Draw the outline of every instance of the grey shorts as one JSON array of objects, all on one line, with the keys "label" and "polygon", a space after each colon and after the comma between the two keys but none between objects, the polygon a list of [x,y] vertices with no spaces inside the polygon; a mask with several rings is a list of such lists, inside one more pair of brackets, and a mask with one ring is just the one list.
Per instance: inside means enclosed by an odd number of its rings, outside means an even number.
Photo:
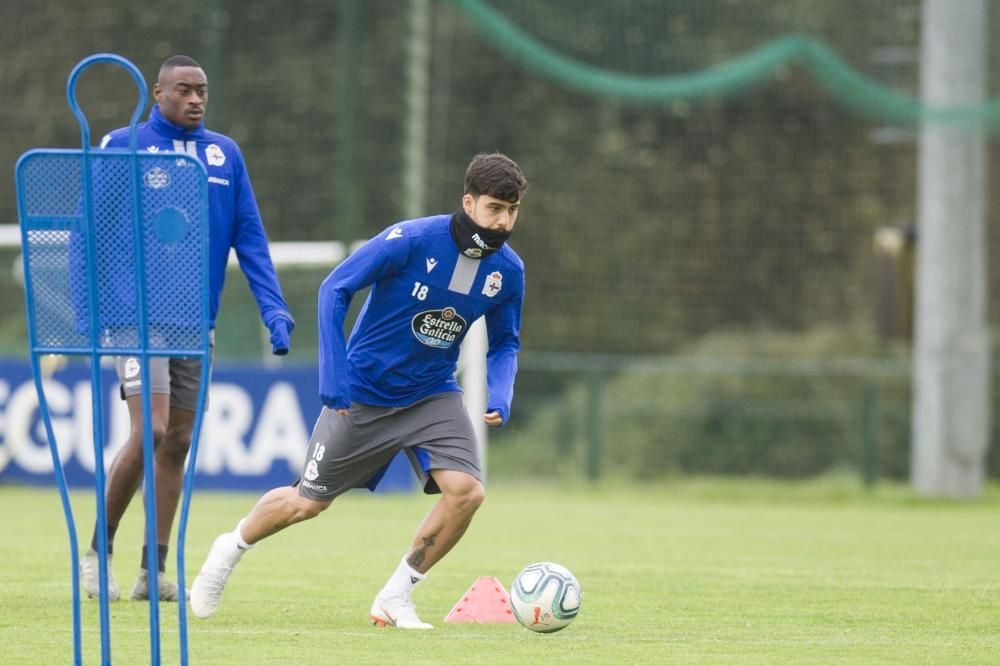
[{"label": "grey shorts", "polygon": [[365,487],[374,490],[392,459],[400,450],[405,451],[426,493],[431,494],[441,492],[428,473],[435,468],[466,472],[482,482],[481,464],[474,430],[459,393],[445,393],[429,397],[406,407],[379,407],[352,403],[348,416],[344,416],[335,410],[324,408],[315,424],[299,484],[299,495],[316,500],[330,500],[351,489]]},{"label": "grey shorts", "polygon": [[[170,398],[170,407],[194,411],[197,407],[197,400],[200,383],[201,362],[199,358],[181,357],[158,357],[149,358],[150,392],[158,394],[168,394]],[[120,382],[120,395],[122,399],[141,394],[142,386],[141,364],[139,358],[134,356],[119,356],[114,359],[117,375]],[[214,331],[210,331],[210,364],[209,373],[211,373],[211,357],[214,353]],[[207,394],[204,409],[208,408]]]}]

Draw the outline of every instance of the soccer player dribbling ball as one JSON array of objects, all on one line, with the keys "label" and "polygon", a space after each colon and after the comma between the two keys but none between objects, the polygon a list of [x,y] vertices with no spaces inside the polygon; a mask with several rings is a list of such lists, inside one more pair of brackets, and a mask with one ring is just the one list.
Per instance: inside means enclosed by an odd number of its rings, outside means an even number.
[{"label": "soccer player dribbling ball", "polygon": [[[516,371],[524,282],[524,264],[506,242],[515,224],[528,180],[515,162],[501,153],[477,154],[467,168],[459,211],[406,221],[387,227],[331,272],[319,289],[319,388],[324,407],[315,424],[299,481],[292,486],[273,489],[263,496],[235,529],[216,538],[191,590],[191,608],[198,618],[208,618],[218,609],[226,583],[243,555],[258,542],[296,523],[319,516],[342,493],[363,486],[373,490],[396,452],[405,451],[426,493],[441,495],[419,526],[408,550],[372,603],[370,614],[375,625],[412,629],[433,628],[418,618],[411,596],[413,590],[462,537],[484,497],[481,466],[472,423],[464,407],[456,374],[460,345],[473,321],[484,316],[488,334],[487,370],[488,404],[482,421],[497,428],[508,421]],[[349,340],[345,342],[343,324],[354,294],[372,286]]]}]

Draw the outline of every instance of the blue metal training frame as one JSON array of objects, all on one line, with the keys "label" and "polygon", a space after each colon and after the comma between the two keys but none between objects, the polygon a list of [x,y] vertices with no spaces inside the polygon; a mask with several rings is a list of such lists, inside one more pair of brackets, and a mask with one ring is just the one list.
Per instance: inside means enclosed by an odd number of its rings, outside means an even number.
[{"label": "blue metal training frame", "polygon": [[[15,178],[21,230],[30,354],[41,419],[44,424],[69,535],[71,559],[74,664],[82,664],[81,621],[78,540],[68,489],[45,395],[40,356],[55,354],[88,357],[91,370],[100,593],[101,663],[111,664],[104,453],[105,443],[100,364],[103,356],[133,357],[143,378],[149,377],[150,358],[178,356],[201,358],[200,386],[177,533],[177,583],[185,591],[184,548],[199,438],[209,378],[210,348],[208,321],[208,236],[207,175],[201,161],[184,153],[139,151],[136,130],[149,93],[140,72],[128,59],[102,52],[82,59],[73,70],[67,84],[67,99],[81,129],[82,150],[36,149],[23,154],[16,165]],[[76,100],[76,86],[82,71],[99,62],[122,66],[138,86],[138,100],[128,128],[129,149],[92,149],[89,125]],[[141,394],[147,544],[157,544],[152,403],[148,381],[143,381]],[[147,548],[151,664],[160,663],[157,548]],[[180,663],[187,665],[186,602],[178,603]]]}]

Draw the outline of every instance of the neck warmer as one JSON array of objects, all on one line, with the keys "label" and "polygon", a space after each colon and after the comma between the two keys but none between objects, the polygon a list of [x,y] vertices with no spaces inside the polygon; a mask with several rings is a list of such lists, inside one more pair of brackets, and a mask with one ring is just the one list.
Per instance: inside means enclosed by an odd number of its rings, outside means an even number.
[{"label": "neck warmer", "polygon": [[483,258],[499,250],[510,237],[511,232],[483,228],[478,225],[460,208],[452,217],[450,225],[451,235],[455,243],[463,254],[472,258]]},{"label": "neck warmer", "polygon": [[203,120],[196,128],[188,129],[172,122],[162,115],[157,104],[152,106],[149,117],[149,126],[158,134],[166,138],[173,139],[189,140],[203,138],[205,131],[205,125]]}]

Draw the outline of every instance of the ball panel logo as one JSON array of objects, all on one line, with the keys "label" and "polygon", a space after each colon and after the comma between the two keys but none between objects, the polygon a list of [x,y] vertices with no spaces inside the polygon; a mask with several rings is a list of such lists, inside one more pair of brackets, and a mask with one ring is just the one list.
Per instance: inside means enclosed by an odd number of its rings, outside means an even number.
[{"label": "ball panel logo", "polygon": [[441,310],[432,310],[419,313],[411,321],[412,330],[416,338],[424,345],[438,349],[447,349],[461,336],[465,329],[467,324],[466,320],[458,314],[454,308],[447,307]]}]

